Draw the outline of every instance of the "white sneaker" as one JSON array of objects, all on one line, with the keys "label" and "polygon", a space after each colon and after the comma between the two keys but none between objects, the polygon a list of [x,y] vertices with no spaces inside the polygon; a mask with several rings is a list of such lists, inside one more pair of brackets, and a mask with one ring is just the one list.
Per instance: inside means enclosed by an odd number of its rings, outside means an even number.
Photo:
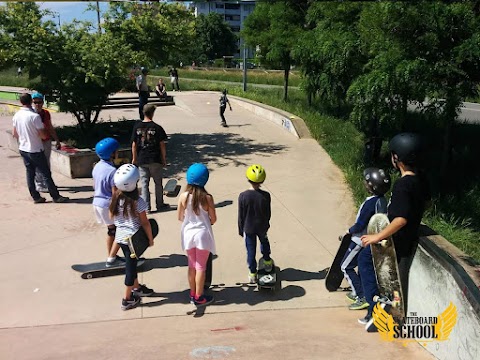
[{"label": "white sneaker", "polygon": [[249,275],[248,279],[250,284],[255,284],[257,280],[257,273],[249,273]]}]

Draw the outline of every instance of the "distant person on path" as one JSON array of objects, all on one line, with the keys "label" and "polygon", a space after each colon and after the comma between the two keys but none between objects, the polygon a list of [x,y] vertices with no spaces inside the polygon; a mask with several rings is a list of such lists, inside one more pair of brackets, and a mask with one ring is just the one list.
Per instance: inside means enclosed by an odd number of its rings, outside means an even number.
[{"label": "distant person on path", "polygon": [[160,211],[168,209],[169,205],[163,202],[163,186],[162,181],[163,173],[163,169],[166,165],[166,147],[165,140],[167,140],[167,136],[162,126],[159,125],[152,120],[156,109],[153,104],[146,104],[143,110],[146,118],[142,121],[136,123],[133,129],[131,140],[132,146],[132,163],[139,167],[141,183],[141,197],[146,201],[148,213],[152,210],[149,187],[150,178],[153,178],[155,184],[156,210]]},{"label": "distant person on path", "polygon": [[119,147],[118,141],[112,138],[106,138],[101,140],[96,144],[95,149],[96,153],[100,160],[93,168],[92,175],[94,186],[93,209],[97,223],[106,225],[107,229],[107,254],[106,267],[115,266],[121,262],[120,258],[116,256],[120,247],[118,243],[114,242],[116,229],[113,219],[109,216],[109,208],[112,197],[114,185],[114,176],[116,169],[113,163],[114,158],[117,157],[117,151]]},{"label": "distant person on path", "polygon": [[166,87],[164,83],[162,78],[159,78],[158,82],[155,88],[155,91],[160,100],[166,100],[167,98],[167,94]]},{"label": "distant person on path", "polygon": [[[49,111],[43,108],[44,100],[44,96],[40,93],[36,92],[32,94],[32,98],[35,112],[40,115],[43,124],[48,134],[47,139],[42,140],[44,149],[45,156],[50,169],[50,161],[52,146],[52,139],[54,139],[56,143],[56,148],[58,151],[61,147],[61,144],[55,129],[52,124],[51,119],[51,115]],[[36,190],[40,192],[48,192],[46,181],[42,174],[37,170],[35,176],[35,182]]]},{"label": "distant person on path", "polygon": [[182,222],[181,234],[182,248],[187,253],[188,259],[188,279],[190,287],[190,302],[197,306],[206,305],[214,301],[212,296],[204,294],[204,287],[207,263],[210,253],[216,254],[215,243],[212,226],[217,220],[213,196],[204,189],[209,177],[209,172],[205,165],[199,163],[195,163],[188,168],[187,175],[187,187],[185,192],[179,198],[177,210],[178,219]]},{"label": "distant person on path", "polygon": [[144,118],[143,107],[148,103],[149,95],[149,88],[147,82],[148,69],[144,67],[141,68],[141,73],[136,79],[136,85],[139,96],[139,115],[141,120],[145,119]]},{"label": "distant person on path", "polygon": [[18,77],[22,75],[23,73],[22,68],[20,65],[17,69],[17,75]]},{"label": "distant person on path", "polygon": [[390,224],[378,234],[366,235],[361,236],[362,243],[365,248],[360,254],[358,261],[366,299],[369,303],[366,317],[358,320],[362,324],[366,324],[372,321],[372,315],[375,304],[372,297],[379,295],[370,246],[392,236],[396,252],[400,279],[402,290],[405,310],[407,314],[408,288],[408,278],[410,267],[418,245],[419,227],[426,205],[430,198],[429,186],[419,167],[423,148],[422,140],[417,134],[409,133],[401,133],[392,138],[389,144],[392,166],[400,172],[401,177],[394,183],[387,212]]},{"label": "distant person on path", "polygon": [[180,91],[179,86],[179,79],[178,70],[174,67],[172,67],[169,72],[171,82],[172,90],[173,91]]},{"label": "distant person on path", "polygon": [[52,178],[50,169],[44,151],[43,142],[49,135],[41,119],[40,115],[34,112],[32,108],[32,96],[26,92],[20,95],[20,101],[22,105],[21,109],[13,116],[13,136],[18,139],[19,145],[19,152],[23,159],[26,170],[27,185],[31,196],[36,204],[45,202],[46,201],[35,188],[35,174],[37,170],[44,176],[48,190],[52,198],[55,203],[60,203],[68,201],[69,199],[60,195]]},{"label": "distant person on path", "polygon": [[224,114],[226,109],[227,103],[231,112],[232,110],[232,108],[227,96],[227,89],[222,90],[222,94],[219,100],[220,109],[221,125],[224,127],[228,127]]},{"label": "distant person on path", "polygon": [[272,272],[273,262],[270,256],[271,252],[270,244],[267,236],[267,232],[270,227],[271,207],[271,197],[268,192],[260,189],[261,185],[266,180],[266,173],[264,168],[260,165],[255,164],[249,167],[246,172],[246,176],[250,184],[250,188],[239,195],[238,202],[238,228],[239,234],[244,239],[247,252],[247,262],[249,270],[249,274],[248,279],[250,283],[256,283],[257,279],[257,263],[256,259],[257,241],[257,236],[260,242],[260,249],[264,259],[265,267],[266,272]]},{"label": "distant person on path", "polygon": [[112,200],[110,206],[110,215],[113,220],[116,227],[115,240],[122,249],[125,257],[125,295],[120,306],[122,310],[128,310],[136,307],[141,301],[141,297],[151,296],[154,292],[153,290],[144,285],[139,284],[138,280],[137,263],[137,257],[130,257],[131,253],[127,239],[140,231],[142,236],[148,238],[149,246],[153,246],[156,233],[152,233],[152,224],[155,220],[148,220],[146,213],[147,205],[143,199],[139,197],[137,185],[139,178],[139,172],[137,167],[131,164],[124,164],[115,172],[114,179],[115,187],[112,196]]},{"label": "distant person on path", "polygon": [[344,256],[341,263],[341,269],[352,290],[346,297],[352,303],[349,307],[350,310],[359,310],[367,308],[369,305],[365,298],[361,278],[355,270],[358,264],[358,257],[363,249],[361,236],[367,234],[367,227],[371,217],[377,213],[387,213],[387,201],[384,195],[390,189],[391,183],[390,177],[383,169],[373,168],[364,169],[363,178],[365,186],[370,195],[365,200],[359,208],[354,225],[348,229],[347,234],[351,234],[351,239],[349,247]]}]

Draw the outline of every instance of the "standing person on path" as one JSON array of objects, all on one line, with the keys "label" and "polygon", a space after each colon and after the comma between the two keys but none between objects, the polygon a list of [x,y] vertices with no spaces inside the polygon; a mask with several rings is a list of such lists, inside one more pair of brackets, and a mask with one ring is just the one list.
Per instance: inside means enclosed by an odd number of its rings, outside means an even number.
[{"label": "standing person on path", "polygon": [[109,206],[112,198],[112,194],[114,186],[114,176],[117,170],[113,164],[114,157],[117,157],[117,151],[119,147],[118,141],[112,138],[106,138],[101,140],[96,144],[95,151],[100,160],[94,167],[92,172],[92,176],[94,183],[93,209],[97,223],[106,225],[107,229],[107,254],[106,267],[116,266],[121,261],[117,254],[120,247],[118,243],[114,242],[116,229],[113,219],[109,216]]},{"label": "standing person on path", "polygon": [[251,187],[239,195],[238,202],[238,225],[239,235],[243,237],[245,242],[247,253],[247,262],[249,270],[249,274],[248,279],[250,283],[256,283],[257,277],[257,263],[256,259],[257,237],[260,241],[260,249],[264,259],[265,269],[268,273],[272,271],[273,263],[270,256],[271,251],[269,241],[267,236],[267,232],[270,227],[269,223],[271,215],[271,197],[268,192],[260,189],[261,184],[265,181],[266,175],[265,169],[260,165],[255,164],[249,167],[246,172],[246,176]]},{"label": "standing person on path", "polygon": [[347,294],[347,299],[353,303],[349,307],[350,310],[359,310],[367,308],[369,305],[365,298],[361,278],[355,270],[358,263],[358,257],[363,249],[361,238],[367,231],[367,227],[371,217],[377,213],[387,213],[387,201],[384,195],[390,189],[391,183],[390,177],[383,169],[373,168],[366,168],[363,173],[364,184],[370,195],[365,200],[360,207],[358,211],[355,223],[346,233],[351,235],[351,239],[349,247],[344,256],[341,263],[341,269],[352,290],[351,292]]},{"label": "standing person on path", "polygon": [[139,97],[139,115],[141,120],[145,119],[144,118],[143,107],[148,103],[149,93],[149,88],[147,82],[148,69],[144,67],[141,68],[141,73],[136,79],[136,85]]},{"label": "standing person on path", "polygon": [[231,112],[232,110],[232,108],[230,103],[227,97],[227,89],[222,90],[222,94],[219,100],[220,108],[221,125],[224,127],[228,127],[226,120],[224,116],[224,113],[226,109],[227,103]]},{"label": "standing person on path", "polygon": [[419,227],[426,205],[430,198],[430,193],[428,183],[424,178],[419,167],[423,146],[420,138],[417,134],[409,133],[401,133],[392,138],[389,145],[393,167],[399,171],[402,176],[394,183],[387,213],[390,223],[387,227],[378,234],[364,235],[361,238],[364,248],[359,257],[359,269],[363,284],[366,300],[370,303],[366,317],[358,320],[362,324],[366,324],[372,320],[372,315],[375,304],[373,297],[378,294],[378,290],[370,246],[392,236],[396,252],[400,280],[402,289],[405,312],[407,314],[408,288],[408,279],[410,267],[417,248]]},{"label": "standing person on path", "polygon": [[160,211],[168,209],[169,205],[163,202],[163,186],[162,181],[163,173],[163,169],[166,165],[166,146],[165,141],[167,137],[163,127],[153,122],[153,118],[156,107],[152,104],[146,104],[143,110],[145,116],[144,120],[135,124],[132,134],[131,142],[132,144],[132,163],[139,167],[141,183],[141,197],[146,201],[148,213],[152,210],[150,193],[149,188],[150,178],[152,177],[155,184],[156,210]]},{"label": "standing person on path", "polygon": [[[122,300],[121,307],[122,310],[128,310],[137,306],[141,301],[141,297],[151,296],[154,292],[153,290],[144,285],[139,284],[138,280],[137,265],[137,257],[130,257],[131,253],[128,243],[128,239],[138,232],[143,237],[148,239],[150,247],[154,245],[154,239],[158,233],[152,233],[152,225],[156,221],[152,219],[148,220],[146,213],[147,206],[144,200],[139,196],[138,192],[137,183],[139,179],[139,172],[137,167],[131,164],[124,164],[115,172],[114,179],[115,186],[110,207],[110,215],[113,220],[116,227],[115,240],[122,249],[125,257],[125,296]],[[158,229],[158,225],[153,227]]]},{"label": "standing person on path", "polygon": [[180,91],[179,86],[179,79],[178,70],[174,67],[172,67],[169,72],[170,78],[171,79],[172,91]]},{"label": "standing person on path", "polygon": [[[45,156],[50,169],[50,161],[52,145],[51,143],[53,138],[56,142],[56,148],[58,151],[61,147],[61,144],[57,134],[52,124],[51,119],[51,115],[49,111],[43,108],[44,100],[44,96],[40,93],[36,92],[32,94],[32,98],[35,112],[40,115],[43,124],[48,135],[46,139],[42,139],[44,150]],[[36,190],[40,192],[48,192],[46,180],[42,174],[37,170],[35,176],[35,182]]]},{"label": "standing person on path", "polygon": [[42,140],[46,140],[49,135],[39,115],[32,110],[32,96],[26,92],[20,95],[20,101],[22,105],[21,109],[13,116],[13,136],[18,139],[19,145],[19,152],[23,159],[26,169],[27,185],[31,196],[36,204],[45,202],[46,201],[35,188],[35,172],[38,170],[45,178],[47,188],[54,202],[59,203],[68,201],[69,199],[60,195],[52,178],[49,166],[44,151]]},{"label": "standing person on path", "polygon": [[195,163],[188,168],[187,175],[187,187],[185,192],[180,196],[178,204],[177,213],[179,221],[182,221],[181,235],[182,243],[182,249],[187,252],[188,260],[188,279],[190,287],[190,302],[197,306],[209,304],[214,300],[212,296],[204,295],[204,287],[206,267],[210,253],[216,254],[215,243],[212,226],[217,220],[213,196],[208,193],[205,189],[205,184],[208,182],[209,174],[208,170],[204,164]]}]

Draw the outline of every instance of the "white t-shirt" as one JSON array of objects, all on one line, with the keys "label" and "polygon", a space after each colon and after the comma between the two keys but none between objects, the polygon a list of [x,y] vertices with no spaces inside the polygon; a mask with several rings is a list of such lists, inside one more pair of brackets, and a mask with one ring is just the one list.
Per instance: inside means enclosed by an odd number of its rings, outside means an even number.
[{"label": "white t-shirt", "polygon": [[39,134],[39,130],[44,129],[44,125],[39,114],[35,113],[31,108],[22,107],[13,117],[13,124],[19,136],[19,150],[30,153],[37,153],[44,150],[43,142]]},{"label": "white t-shirt", "polygon": [[[114,223],[116,227],[115,241],[120,244],[128,245],[128,238],[135,234],[139,230],[141,226],[140,218],[138,216],[130,217],[123,217],[123,201],[119,201],[119,210],[118,214],[114,218]],[[140,196],[137,201],[137,212],[140,213],[147,210],[148,207],[146,202]]]}]

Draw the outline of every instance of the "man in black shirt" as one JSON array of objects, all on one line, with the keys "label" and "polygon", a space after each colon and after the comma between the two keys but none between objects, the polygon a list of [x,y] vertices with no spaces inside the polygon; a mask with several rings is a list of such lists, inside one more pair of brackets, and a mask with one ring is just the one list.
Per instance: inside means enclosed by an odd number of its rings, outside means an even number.
[{"label": "man in black shirt", "polygon": [[143,109],[145,119],[136,123],[134,127],[131,139],[132,147],[132,163],[138,166],[140,174],[141,190],[141,196],[147,203],[149,213],[151,210],[151,205],[149,187],[150,178],[152,177],[155,183],[156,206],[158,211],[164,210],[170,206],[164,203],[163,198],[163,192],[162,177],[163,169],[166,165],[166,147],[165,142],[167,136],[163,128],[159,125],[152,121],[156,107],[152,104],[146,104]]},{"label": "man in black shirt", "polygon": [[408,281],[409,271],[418,243],[418,230],[427,203],[430,198],[430,194],[427,182],[422,177],[419,171],[418,166],[422,150],[422,144],[419,136],[412,133],[401,133],[392,138],[389,145],[392,163],[395,169],[400,171],[401,177],[395,182],[387,212],[390,223],[384,230],[377,234],[362,236],[362,243],[366,248],[359,256],[359,265],[366,298],[370,305],[366,317],[358,321],[365,324],[370,320],[374,305],[373,296],[378,295],[378,291],[372,262],[370,245],[392,236],[396,251],[405,309],[407,309],[408,291]]}]

